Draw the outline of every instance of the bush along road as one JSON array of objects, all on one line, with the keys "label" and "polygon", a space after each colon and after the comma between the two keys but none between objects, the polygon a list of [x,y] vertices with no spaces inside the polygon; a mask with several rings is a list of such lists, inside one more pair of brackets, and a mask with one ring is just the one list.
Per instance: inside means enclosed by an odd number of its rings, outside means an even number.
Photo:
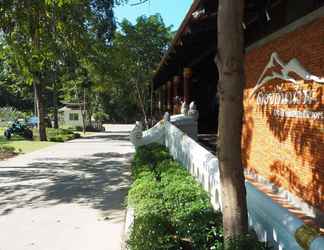
[{"label": "bush along road", "polygon": [[0,144],[0,160],[2,160],[16,156],[19,152],[19,150],[17,153],[17,151],[14,147],[10,146],[1,146]]},{"label": "bush along road", "polygon": [[[128,199],[128,206],[134,208],[135,214],[134,221],[127,244],[128,248],[132,250],[146,250],[169,249],[171,250],[188,249],[207,250],[205,249],[224,250],[224,241],[222,231],[222,216],[220,212],[215,212],[209,200],[209,196],[188,172],[177,162],[172,159],[166,148],[156,144],[152,144],[138,148],[133,160],[132,167],[132,174],[134,182],[129,192]],[[228,250],[261,250],[270,249],[262,243],[257,241],[256,237],[252,234],[227,240]]]}]

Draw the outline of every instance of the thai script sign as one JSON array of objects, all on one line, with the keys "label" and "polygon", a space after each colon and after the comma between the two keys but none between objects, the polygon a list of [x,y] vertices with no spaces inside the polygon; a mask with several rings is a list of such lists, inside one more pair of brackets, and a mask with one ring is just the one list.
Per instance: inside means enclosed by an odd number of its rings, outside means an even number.
[{"label": "thai script sign", "polygon": [[[314,105],[319,101],[317,97],[315,97],[315,91],[309,88],[303,89],[304,80],[307,81],[311,81],[320,84],[324,84],[324,78],[321,78],[310,73],[304,68],[296,58],[290,60],[287,64],[282,61],[279,56],[275,51],[271,56],[269,61],[264,70],[251,94],[251,97],[255,97],[257,104],[262,106],[267,105]],[[304,110],[294,110],[274,109],[271,114],[275,117],[295,118],[321,120],[324,119],[324,111]],[[270,82],[275,79],[280,79],[293,84],[294,90],[282,90],[282,88],[273,88],[274,90],[267,92],[263,90],[263,87],[272,83]],[[293,73],[303,79],[301,82],[293,78],[288,74]],[[269,70],[276,66],[280,66],[281,70],[279,71]]]},{"label": "thai script sign", "polygon": [[294,110],[290,110],[277,109],[273,110],[273,116],[276,117],[295,118],[305,119],[320,120],[324,120],[324,112],[319,111],[303,110],[305,111]]},{"label": "thai script sign", "polygon": [[257,95],[256,100],[258,105],[293,105],[293,104],[298,105],[305,105],[309,104],[310,105],[315,103],[317,99],[313,97],[313,91],[311,90],[300,90],[298,91],[276,92],[272,92],[268,93],[260,92]]}]

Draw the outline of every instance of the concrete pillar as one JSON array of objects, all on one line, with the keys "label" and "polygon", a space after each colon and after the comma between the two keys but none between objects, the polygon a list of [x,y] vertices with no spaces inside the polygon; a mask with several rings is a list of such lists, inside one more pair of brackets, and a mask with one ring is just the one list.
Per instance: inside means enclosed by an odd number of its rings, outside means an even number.
[{"label": "concrete pillar", "polygon": [[188,106],[192,100],[192,92],[191,94],[192,86],[192,69],[190,68],[184,68],[183,74],[184,80],[184,101]]}]

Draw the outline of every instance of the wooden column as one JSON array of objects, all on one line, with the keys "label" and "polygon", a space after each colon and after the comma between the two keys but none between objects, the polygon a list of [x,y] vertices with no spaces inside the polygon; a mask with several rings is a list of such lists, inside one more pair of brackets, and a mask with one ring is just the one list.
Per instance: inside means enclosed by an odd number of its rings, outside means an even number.
[{"label": "wooden column", "polygon": [[181,77],[179,76],[175,76],[173,80],[173,112],[175,114],[179,114],[181,110],[181,103],[179,99],[177,98],[180,98],[179,88],[181,84]]},{"label": "wooden column", "polygon": [[172,112],[173,110],[173,94],[172,85],[172,81],[168,81],[167,84],[167,110],[170,114],[174,113]]},{"label": "wooden column", "polygon": [[192,92],[191,94],[192,86],[192,69],[190,68],[184,68],[183,74],[184,80],[183,79],[184,93],[184,101],[188,106],[192,100]]},{"label": "wooden column", "polygon": [[154,90],[153,93],[153,111],[152,113],[153,117],[156,116],[156,115],[159,110],[159,92],[158,90]]},{"label": "wooden column", "polygon": [[162,105],[162,109],[163,113],[167,111],[167,102],[168,104],[167,97],[168,99],[167,94],[167,87],[165,83],[162,87],[163,99]]},{"label": "wooden column", "polygon": [[162,108],[163,102],[163,87],[161,86],[158,90],[158,110],[160,114],[163,110]]}]

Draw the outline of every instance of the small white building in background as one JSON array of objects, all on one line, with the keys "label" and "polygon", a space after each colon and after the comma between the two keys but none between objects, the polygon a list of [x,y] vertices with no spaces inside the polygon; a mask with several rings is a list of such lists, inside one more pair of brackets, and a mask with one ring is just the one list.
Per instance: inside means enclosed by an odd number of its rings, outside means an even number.
[{"label": "small white building in background", "polygon": [[59,114],[59,123],[60,127],[72,127],[83,126],[82,118],[81,107],[82,104],[68,104],[66,103],[64,107],[63,107],[58,110]]}]

